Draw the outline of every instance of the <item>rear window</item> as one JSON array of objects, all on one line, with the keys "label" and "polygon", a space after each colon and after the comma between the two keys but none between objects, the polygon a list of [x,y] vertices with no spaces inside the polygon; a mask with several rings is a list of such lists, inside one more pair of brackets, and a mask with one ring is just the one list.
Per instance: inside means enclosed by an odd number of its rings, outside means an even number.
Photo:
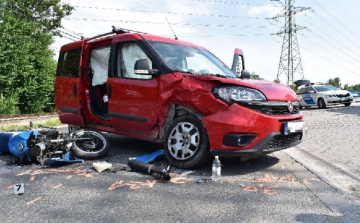
[{"label": "rear window", "polygon": [[81,48],[77,48],[79,49],[76,49],[64,52],[60,54],[59,67],[58,72],[58,76],[78,77],[79,72],[79,68],[81,53]]}]

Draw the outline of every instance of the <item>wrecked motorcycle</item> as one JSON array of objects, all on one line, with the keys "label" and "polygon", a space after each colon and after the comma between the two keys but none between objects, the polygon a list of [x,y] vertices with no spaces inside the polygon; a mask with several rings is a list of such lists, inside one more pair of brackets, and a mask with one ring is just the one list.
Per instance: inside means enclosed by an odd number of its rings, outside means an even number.
[{"label": "wrecked motorcycle", "polygon": [[9,149],[12,154],[20,159],[20,162],[37,162],[42,165],[47,164],[71,163],[82,162],[82,159],[96,159],[105,157],[110,149],[108,140],[104,135],[97,131],[91,130],[85,130],[83,129],[72,132],[66,137],[61,132],[56,129],[50,128],[45,128],[40,130],[34,130],[24,131],[15,135],[9,139]]}]

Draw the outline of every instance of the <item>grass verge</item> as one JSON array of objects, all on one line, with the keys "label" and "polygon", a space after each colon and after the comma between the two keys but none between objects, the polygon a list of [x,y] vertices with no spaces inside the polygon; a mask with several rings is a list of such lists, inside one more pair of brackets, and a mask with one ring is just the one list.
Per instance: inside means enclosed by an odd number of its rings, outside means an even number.
[{"label": "grass verge", "polygon": [[[30,126],[28,125],[13,125],[11,126],[0,126],[0,132],[4,132],[16,130],[26,130],[30,129]],[[57,120],[51,120],[44,123],[38,124],[33,124],[33,128],[38,128],[42,126],[47,127],[53,127],[62,125],[62,124],[59,119],[55,119]]]}]

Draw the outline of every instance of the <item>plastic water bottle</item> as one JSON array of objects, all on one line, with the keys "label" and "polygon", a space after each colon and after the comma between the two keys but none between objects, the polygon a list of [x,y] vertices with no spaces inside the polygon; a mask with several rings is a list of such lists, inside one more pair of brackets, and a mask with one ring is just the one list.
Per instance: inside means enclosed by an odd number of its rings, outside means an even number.
[{"label": "plastic water bottle", "polygon": [[221,182],[221,163],[218,156],[215,156],[215,158],[212,164],[212,181],[215,182]]}]

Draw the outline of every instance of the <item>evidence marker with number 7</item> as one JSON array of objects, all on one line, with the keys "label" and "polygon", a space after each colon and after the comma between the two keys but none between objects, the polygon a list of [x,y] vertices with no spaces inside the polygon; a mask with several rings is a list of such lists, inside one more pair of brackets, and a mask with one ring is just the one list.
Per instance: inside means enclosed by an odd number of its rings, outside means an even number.
[{"label": "evidence marker with number 7", "polygon": [[17,183],[19,184],[15,184],[14,187],[14,194],[17,195],[22,195],[24,192],[24,184],[22,183]]}]

